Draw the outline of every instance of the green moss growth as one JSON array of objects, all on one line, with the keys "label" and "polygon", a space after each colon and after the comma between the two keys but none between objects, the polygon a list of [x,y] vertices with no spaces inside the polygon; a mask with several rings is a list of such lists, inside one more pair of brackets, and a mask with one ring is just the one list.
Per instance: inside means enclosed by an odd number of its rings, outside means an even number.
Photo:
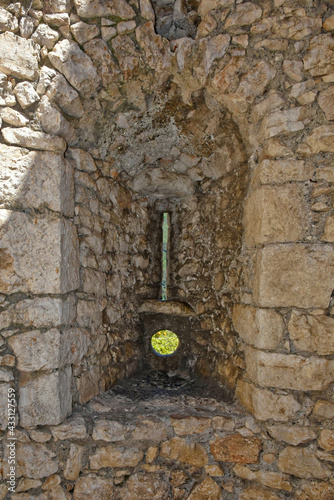
[{"label": "green moss growth", "polygon": [[179,343],[179,339],[177,335],[173,332],[168,330],[161,330],[153,335],[151,339],[151,344],[154,350],[159,354],[163,356],[173,354],[178,347]]}]

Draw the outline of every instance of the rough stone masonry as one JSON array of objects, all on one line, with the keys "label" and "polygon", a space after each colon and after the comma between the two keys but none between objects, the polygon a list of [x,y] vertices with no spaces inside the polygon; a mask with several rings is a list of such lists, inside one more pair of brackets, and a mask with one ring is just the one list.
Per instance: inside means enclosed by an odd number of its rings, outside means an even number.
[{"label": "rough stone masonry", "polygon": [[[126,499],[329,500],[334,499],[334,209],[334,0],[137,0],[24,0],[14,3],[0,1],[0,233],[0,418],[2,458],[0,500]],[[143,370],[145,351],[140,309],[142,301],[159,299],[161,210],[171,213],[172,234],[170,291],[173,299],[187,303],[191,309],[188,370],[201,377],[221,383],[233,393],[236,403],[223,407],[201,395],[184,405],[158,410],[128,406],[128,417],[113,414],[114,399],[103,396],[115,383]],[[6,481],[8,426],[7,389],[15,389],[17,446],[16,491],[9,497]]]}]

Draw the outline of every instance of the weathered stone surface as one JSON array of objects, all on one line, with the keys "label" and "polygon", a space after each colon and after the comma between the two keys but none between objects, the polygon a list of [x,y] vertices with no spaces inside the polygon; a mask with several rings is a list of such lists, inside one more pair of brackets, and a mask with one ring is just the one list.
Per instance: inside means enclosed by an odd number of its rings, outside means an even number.
[{"label": "weathered stone surface", "polygon": [[321,482],[315,481],[311,481],[301,486],[301,491],[296,494],[296,499],[301,500],[331,500],[334,494],[334,486],[327,482],[319,481]]},{"label": "weathered stone surface", "polygon": [[81,375],[77,382],[79,393],[79,402],[84,403],[88,401],[100,392],[99,390],[100,372],[99,367],[92,367]]},{"label": "weathered stone surface", "polygon": [[72,25],[71,25],[70,29],[75,38],[78,43],[82,45],[92,39],[99,35],[100,31],[98,27],[96,25],[92,24],[88,24],[81,21]]},{"label": "weathered stone surface", "polygon": [[199,66],[196,70],[197,75],[201,83],[204,84],[207,76],[209,73],[213,63],[215,60],[223,57],[229,46],[230,42],[230,36],[226,34],[220,34],[215,37],[202,39],[199,44],[199,49],[201,54],[201,58]]},{"label": "weathered stone surface", "polygon": [[239,499],[237,500],[281,500],[281,497],[280,497],[275,494],[270,492],[266,489],[256,486],[249,486],[240,492]]},{"label": "weathered stone surface", "polygon": [[52,29],[46,24],[40,24],[32,36],[31,39],[35,42],[42,46],[46,46],[49,50],[53,49],[53,48],[55,44],[59,39],[60,38],[60,34],[56,31]]},{"label": "weathered stone surface", "polygon": [[223,498],[221,489],[215,481],[209,477],[206,477],[202,482],[193,489],[188,498],[188,500],[220,500]]},{"label": "weathered stone surface", "polygon": [[315,456],[313,450],[307,448],[287,447],[280,453],[278,461],[278,467],[281,471],[301,478],[312,479],[312,478],[319,479],[325,479],[330,477],[331,473],[328,469],[324,468],[319,460]]},{"label": "weathered stone surface", "polygon": [[8,78],[6,74],[0,71],[0,105],[3,106],[8,106],[12,107],[16,105],[16,100],[15,96],[13,92],[13,84]]},{"label": "weathered stone surface", "polygon": [[326,242],[334,242],[334,216],[329,216],[326,220],[325,228],[324,229],[324,233],[322,237],[322,240]]},{"label": "weathered stone surface", "polygon": [[[22,478],[16,487],[15,491],[18,493],[24,491],[26,491],[30,489],[37,488],[42,485],[42,482],[38,479],[36,479]],[[1,494],[0,497],[1,499]]]},{"label": "weathered stone surface", "polygon": [[140,0],[140,13],[143,18],[149,21],[155,22],[155,16],[153,8],[151,4],[150,0]]},{"label": "weathered stone surface", "polygon": [[11,394],[7,391],[11,387],[10,384],[5,383],[1,383],[0,386],[0,430],[3,431],[7,429],[8,415],[8,394]]},{"label": "weathered stone surface", "polygon": [[19,103],[23,109],[24,109],[30,106],[35,103],[39,100],[39,97],[34,88],[30,82],[21,82],[16,85],[14,89],[14,93]]},{"label": "weathered stone surface", "polygon": [[265,309],[258,309],[254,307],[241,304],[235,304],[233,310],[232,318],[235,329],[246,343],[250,344],[258,348],[267,349],[274,349],[279,343],[283,336],[284,330],[284,324],[282,316],[273,310]]},{"label": "weathered stone surface", "polygon": [[9,31],[15,32],[18,31],[18,21],[16,17],[6,10],[4,8],[0,7],[0,32]]},{"label": "weathered stone surface", "polygon": [[136,27],[136,22],[134,21],[126,21],[118,23],[117,27],[117,31],[118,35],[125,35],[134,31]]},{"label": "weathered stone surface", "polygon": [[312,167],[306,166],[304,161],[298,160],[280,160],[264,159],[256,168],[254,172],[253,181],[254,184],[258,183],[263,184],[283,184],[292,181],[306,181],[312,177],[313,171]]},{"label": "weathered stone surface", "polygon": [[113,478],[104,478],[90,474],[86,476],[82,476],[76,481],[74,490],[73,495],[74,500],[87,500],[87,492],[91,492],[94,496],[94,500],[105,500],[112,497],[113,491]]},{"label": "weathered stone surface", "polygon": [[247,73],[243,76],[241,80],[238,88],[236,94],[242,96],[246,97],[248,102],[257,96],[263,94],[264,90],[270,81],[274,78],[276,74],[276,70],[274,68],[264,61],[260,61]]},{"label": "weathered stone surface", "polygon": [[[295,184],[277,187],[263,186],[254,190],[247,199],[244,212],[245,240],[247,246],[254,246],[258,244],[277,242],[293,241],[297,241],[303,238],[307,228],[305,212],[306,208],[302,186]],[[293,212],[294,218],[290,217]]]},{"label": "weathered stone surface", "polygon": [[24,38],[29,38],[33,32],[35,27],[35,21],[29,16],[25,16],[27,17],[22,17],[20,20],[19,26],[20,30],[20,36]]},{"label": "weathered stone surface", "polygon": [[334,404],[330,402],[325,400],[319,399],[316,403],[312,413],[312,418],[318,421],[322,421],[327,419],[331,419],[330,420],[334,418]]},{"label": "weathered stone surface", "polygon": [[334,15],[332,15],[328,17],[323,24],[323,28],[327,31],[333,31],[334,29]]},{"label": "weathered stone surface", "polygon": [[119,17],[123,19],[131,19],[135,17],[135,13],[131,6],[124,0],[108,0],[104,1],[100,0],[74,0],[74,3],[77,10],[78,15],[82,18],[87,18],[109,16],[114,16]]},{"label": "weathered stone surface", "polygon": [[226,7],[233,4],[233,0],[201,0],[199,5],[198,12],[201,17],[203,17],[210,11],[225,7]]},{"label": "weathered stone surface", "polygon": [[85,421],[82,417],[75,417],[55,427],[52,427],[51,430],[53,437],[55,441],[62,440],[78,439],[81,440],[85,439],[87,436],[87,431]]},{"label": "weathered stone surface", "polygon": [[179,418],[171,418],[171,423],[174,428],[175,433],[180,436],[199,433],[205,432],[207,430],[211,427],[211,419],[204,417],[193,417],[189,417]]},{"label": "weathered stone surface", "polygon": [[288,307],[292,306],[303,308],[327,308],[333,288],[334,272],[334,250],[331,245],[305,245],[297,244],[271,245],[258,251],[255,266],[253,291],[255,303],[263,307]]},{"label": "weathered stone surface", "polygon": [[70,481],[74,481],[78,479],[82,467],[84,448],[85,447],[71,443],[70,447],[69,456],[68,460],[67,460],[64,472],[64,477]]},{"label": "weathered stone surface", "polygon": [[229,436],[210,442],[210,446],[211,452],[217,461],[240,463],[254,463],[258,462],[259,456],[262,446],[262,441],[257,438],[244,437],[239,434],[235,434],[230,436]]},{"label": "weathered stone surface", "polygon": [[298,153],[304,156],[320,153],[318,152],[334,152],[334,125],[323,125],[316,128],[306,137],[305,142],[300,145],[297,150]]},{"label": "weathered stone surface", "polygon": [[62,73],[73,87],[84,97],[89,97],[96,91],[100,83],[101,79],[96,70],[91,60],[80,48],[77,43],[69,40],[62,40],[56,44],[53,50],[48,55],[50,61],[55,68]]},{"label": "weathered stone surface", "polygon": [[202,467],[208,463],[208,456],[204,448],[201,444],[197,443],[191,443],[187,444],[186,440],[181,438],[176,437],[168,441],[166,441],[161,444],[161,448],[160,453],[162,457],[167,458],[192,465],[196,467]]},{"label": "weathered stone surface", "polygon": [[148,22],[136,29],[136,37],[139,44],[145,52],[146,59],[149,66],[157,72],[161,72],[164,70],[168,69],[171,63],[171,54],[169,44],[167,40],[160,36],[155,34],[154,26],[153,22]]},{"label": "weathered stone surface", "polygon": [[318,102],[320,107],[325,114],[326,118],[329,120],[334,120],[334,85],[333,85],[326,90],[319,93]]},{"label": "weathered stone surface", "polygon": [[305,315],[297,311],[293,311],[288,326],[290,336],[296,348],[301,351],[306,351],[318,354],[319,355],[329,355],[334,353],[334,319],[330,317],[326,316]]},{"label": "weathered stone surface", "polygon": [[37,78],[38,66],[38,53],[32,41],[17,36],[10,32],[5,32],[0,35],[0,70],[6,74],[23,79],[34,80]]},{"label": "weathered stone surface", "polygon": [[271,488],[292,492],[292,486],[289,480],[289,476],[287,476],[275,472],[265,471],[258,470],[254,471],[243,465],[238,464],[233,468],[233,472],[239,477],[252,481],[256,481],[265,486]]},{"label": "weathered stone surface", "polygon": [[283,70],[289,77],[295,81],[299,82],[302,81],[303,77],[303,65],[302,61],[290,60],[285,60],[283,63]]},{"label": "weathered stone surface", "polygon": [[296,425],[282,425],[268,426],[269,433],[277,440],[282,441],[295,446],[299,444],[314,440],[317,437],[314,431],[309,427],[304,427]]},{"label": "weathered stone surface", "polygon": [[225,28],[233,26],[243,26],[253,24],[257,20],[261,18],[262,14],[262,9],[255,4],[249,2],[245,3],[237,6],[235,13],[230,15],[227,19],[225,24]]},{"label": "weathered stone surface", "polygon": [[139,418],[137,422],[136,427],[133,432],[132,437],[134,440],[141,441],[150,441],[158,443],[162,441],[167,439],[167,431],[166,427],[164,423],[158,419]]},{"label": "weathered stone surface", "polygon": [[18,441],[16,450],[17,452],[17,468],[16,470],[18,478],[23,475],[35,479],[40,479],[52,475],[58,471],[58,464],[56,459],[55,461],[55,454],[49,451],[45,445],[33,443],[19,443]]},{"label": "weathered stone surface", "polygon": [[159,474],[149,473],[143,473],[139,472],[131,476],[120,491],[120,500],[132,500],[136,498],[143,500],[162,500],[163,498],[167,498],[169,490],[169,485],[162,478]]},{"label": "weathered stone surface", "polygon": [[174,196],[179,197],[190,195],[194,193],[194,185],[192,181],[188,176],[184,176],[171,172],[167,172],[162,169],[157,168],[153,169],[148,169],[135,176],[133,182],[133,189],[143,195],[149,195],[155,198],[161,198]]},{"label": "weathered stone surface", "polygon": [[73,145],[77,140],[77,138],[75,130],[72,126],[64,117],[56,107],[52,106],[50,101],[47,96],[43,96],[39,105],[36,111],[36,116],[39,121],[44,132],[53,135],[61,136],[66,140],[69,145]]},{"label": "weathered stone surface", "polygon": [[29,121],[29,119],[27,118],[21,113],[9,107],[5,107],[7,108],[0,108],[0,118],[4,122],[14,126],[17,127],[25,126]]},{"label": "weathered stone surface", "polygon": [[301,409],[301,407],[297,400],[292,395],[277,395],[268,390],[260,389],[249,383],[243,380],[239,380],[237,386],[236,395],[245,407],[249,411],[259,420],[287,421],[296,417],[297,412]]},{"label": "weathered stone surface", "polygon": [[322,34],[311,39],[308,49],[308,53],[306,55],[303,60],[305,70],[309,71],[312,76],[320,76],[330,74],[334,72],[334,40],[330,34]]},{"label": "weathered stone surface", "polygon": [[[85,44],[84,48],[86,53],[87,53],[94,63],[96,67],[98,72],[102,79],[102,85],[105,87],[114,84],[115,81],[121,74],[120,68],[118,66],[112,56],[108,46],[105,40],[97,39],[93,39]],[[129,63],[131,67],[130,59],[126,61],[122,61],[123,66]]]},{"label": "weathered stone surface", "polygon": [[302,107],[297,107],[284,110],[274,112],[264,117],[261,124],[260,130],[260,134],[268,139],[275,136],[280,135],[286,135],[304,129],[304,125],[303,121],[306,117],[306,109]]},{"label": "weathered stone surface", "polygon": [[[251,112],[251,121],[254,123],[258,123],[262,118],[268,114],[281,106],[284,102],[280,94],[274,90],[270,90],[267,96],[257,104],[254,105]],[[287,156],[285,155],[273,155],[276,156]]]},{"label": "weathered stone surface", "polygon": [[289,389],[306,391],[311,390],[324,390],[334,379],[334,361],[314,357],[306,358],[300,356],[275,353],[269,353],[251,348],[248,345],[245,352],[246,356],[247,376],[254,382],[264,387],[275,387]]},{"label": "weathered stone surface", "polygon": [[97,449],[94,455],[90,456],[90,467],[93,469],[99,469],[107,467],[135,467],[142,459],[144,455],[143,451],[135,447],[127,448],[121,447],[114,445],[109,445],[109,446],[97,448]]},{"label": "weathered stone surface", "polygon": [[93,434],[92,436],[94,440],[101,440],[110,442],[123,441],[127,432],[129,431],[129,426],[116,421],[110,420],[97,420],[94,425]]},{"label": "weathered stone surface", "polygon": [[113,38],[112,43],[112,48],[118,60],[119,66],[126,80],[133,76],[137,71],[139,64],[140,57],[139,56],[140,52],[136,49],[135,45],[129,36],[124,35]]},{"label": "weathered stone surface", "polygon": [[[17,212],[13,213],[5,210],[0,210],[1,224],[1,250],[3,258],[2,264],[3,274],[0,282],[2,290],[11,293],[18,291],[30,291],[34,293],[65,293],[78,287],[79,281],[78,240],[75,226],[66,219],[55,219],[37,218],[33,220],[24,213]],[[37,261],[39,272],[34,272]]]},{"label": "weathered stone surface", "polygon": [[2,133],[3,137],[8,144],[12,144],[33,149],[51,151],[59,153],[63,153],[66,148],[66,143],[64,139],[59,137],[55,137],[45,133],[31,130],[31,129],[24,127],[18,129],[10,128],[6,128],[2,129]]},{"label": "weathered stone surface", "polygon": [[0,163],[6,167],[1,170],[1,180],[2,188],[0,196],[0,201],[15,202],[26,207],[41,208],[47,206],[50,210],[63,213],[69,216],[73,216],[74,206],[74,187],[73,170],[71,166],[68,162],[64,162],[63,156],[52,152],[32,152],[28,150],[0,144]]},{"label": "weathered stone surface", "polygon": [[318,440],[318,445],[323,449],[327,451],[333,451],[334,449],[334,431],[329,429],[324,429],[322,430],[321,431],[320,436]]},{"label": "weathered stone surface", "polygon": [[76,148],[68,148],[66,155],[76,169],[83,171],[90,172],[95,172],[97,169],[94,160],[90,154],[86,151],[82,149]]},{"label": "weathered stone surface", "polygon": [[19,405],[20,425],[23,427],[29,427],[39,425],[54,425],[59,423],[70,413],[72,406],[72,401],[70,388],[71,380],[71,368],[67,367],[63,370],[59,370],[49,374],[32,375],[25,373],[20,373],[20,394]]},{"label": "weathered stone surface", "polygon": [[47,432],[31,430],[29,434],[30,436],[30,438],[39,443],[49,442],[52,436],[49,432]]}]

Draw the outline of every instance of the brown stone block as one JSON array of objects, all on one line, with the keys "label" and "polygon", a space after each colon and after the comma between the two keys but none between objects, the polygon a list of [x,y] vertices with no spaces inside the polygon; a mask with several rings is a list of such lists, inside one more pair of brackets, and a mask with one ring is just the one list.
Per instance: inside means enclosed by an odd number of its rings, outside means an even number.
[{"label": "brown stone block", "polygon": [[98,447],[94,455],[90,456],[90,467],[93,469],[99,469],[107,467],[134,467],[143,459],[144,453],[140,450],[134,447],[126,449],[115,445],[109,445],[105,447]]},{"label": "brown stone block", "polygon": [[193,489],[187,500],[220,500],[223,498],[221,489],[215,481],[209,477],[208,477]]},{"label": "brown stone block", "polygon": [[312,478],[325,479],[331,477],[331,471],[323,467],[320,461],[315,456],[313,450],[307,448],[287,447],[280,453],[278,463],[278,468],[283,472],[302,478]]},{"label": "brown stone block", "polygon": [[244,437],[239,434],[234,435],[218,439],[210,443],[211,452],[217,461],[240,463],[257,463],[262,446],[262,441],[257,438]]},{"label": "brown stone block", "polygon": [[208,463],[208,456],[205,449],[201,444],[197,443],[192,443],[188,444],[185,439],[176,437],[168,441],[166,441],[161,444],[161,449],[160,453],[162,457],[167,458],[192,465],[196,467],[202,467]]}]

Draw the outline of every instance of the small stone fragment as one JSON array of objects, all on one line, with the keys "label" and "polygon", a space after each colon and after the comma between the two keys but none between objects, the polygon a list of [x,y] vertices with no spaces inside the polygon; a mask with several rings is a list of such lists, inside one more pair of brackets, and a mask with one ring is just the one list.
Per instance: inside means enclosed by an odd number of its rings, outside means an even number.
[{"label": "small stone fragment", "polygon": [[319,421],[328,420],[326,419],[332,420],[334,417],[334,404],[328,401],[319,399],[316,403],[312,413],[311,415],[314,420]]},{"label": "small stone fragment", "polygon": [[236,7],[236,12],[228,17],[225,24],[225,29],[234,26],[243,26],[253,24],[254,22],[262,17],[262,9],[256,5],[250,2],[246,2]]},{"label": "small stone fragment", "polygon": [[324,429],[322,430],[321,431],[320,436],[318,440],[318,445],[323,449],[327,451],[333,451],[334,449],[334,431],[329,429]]},{"label": "small stone fragment", "polygon": [[40,24],[32,36],[31,39],[42,46],[46,46],[49,50],[53,49],[54,46],[60,37],[59,33],[56,31],[52,29],[46,24]]},{"label": "small stone fragment", "polygon": [[80,45],[82,45],[92,39],[98,36],[100,32],[99,28],[96,25],[92,24],[88,24],[81,21],[79,21],[79,22],[72,25],[71,25],[70,29],[76,40]]},{"label": "small stone fragment", "polygon": [[193,489],[188,498],[188,500],[220,500],[222,497],[222,493],[220,488],[216,482],[212,479],[210,477],[206,477],[202,482]]},{"label": "small stone fragment", "polygon": [[6,32],[0,35],[0,70],[6,74],[22,79],[35,80],[38,74],[38,55],[37,50],[33,42],[17,36],[10,32]]},{"label": "small stone fragment", "polygon": [[68,461],[67,459],[66,466],[64,472],[64,476],[67,480],[71,481],[75,481],[78,479],[82,466],[83,455],[84,451],[84,447],[73,443],[71,443]]},{"label": "small stone fragment", "polygon": [[283,63],[283,71],[292,79],[298,82],[302,81],[303,77],[303,64],[301,61],[291,60],[285,60]]},{"label": "small stone fragment", "polygon": [[10,31],[14,32],[18,31],[18,22],[17,18],[5,9],[1,7],[0,8],[0,30],[1,32]]},{"label": "small stone fragment", "polygon": [[21,127],[26,125],[29,121],[29,119],[27,118],[21,113],[8,107],[4,108],[0,108],[0,117],[4,122],[14,126],[17,127]]},{"label": "small stone fragment", "polygon": [[82,417],[76,417],[69,420],[57,426],[51,428],[52,435],[55,441],[61,440],[74,439],[85,439],[87,436],[87,431],[85,422]]},{"label": "small stone fragment", "polygon": [[29,16],[25,16],[20,19],[19,27],[20,29],[20,36],[26,39],[30,37],[34,30],[36,21],[32,18]]},{"label": "small stone fragment", "polygon": [[39,97],[31,83],[27,82],[21,82],[16,85],[14,89],[14,94],[15,94],[18,101],[22,108],[24,109],[30,106],[39,100]]},{"label": "small stone fragment", "polygon": [[152,473],[145,473],[139,472],[130,476],[130,477],[120,491],[119,496],[120,500],[132,500],[136,499],[145,500],[160,500],[168,498],[169,487],[168,483],[164,481],[160,474]]}]

